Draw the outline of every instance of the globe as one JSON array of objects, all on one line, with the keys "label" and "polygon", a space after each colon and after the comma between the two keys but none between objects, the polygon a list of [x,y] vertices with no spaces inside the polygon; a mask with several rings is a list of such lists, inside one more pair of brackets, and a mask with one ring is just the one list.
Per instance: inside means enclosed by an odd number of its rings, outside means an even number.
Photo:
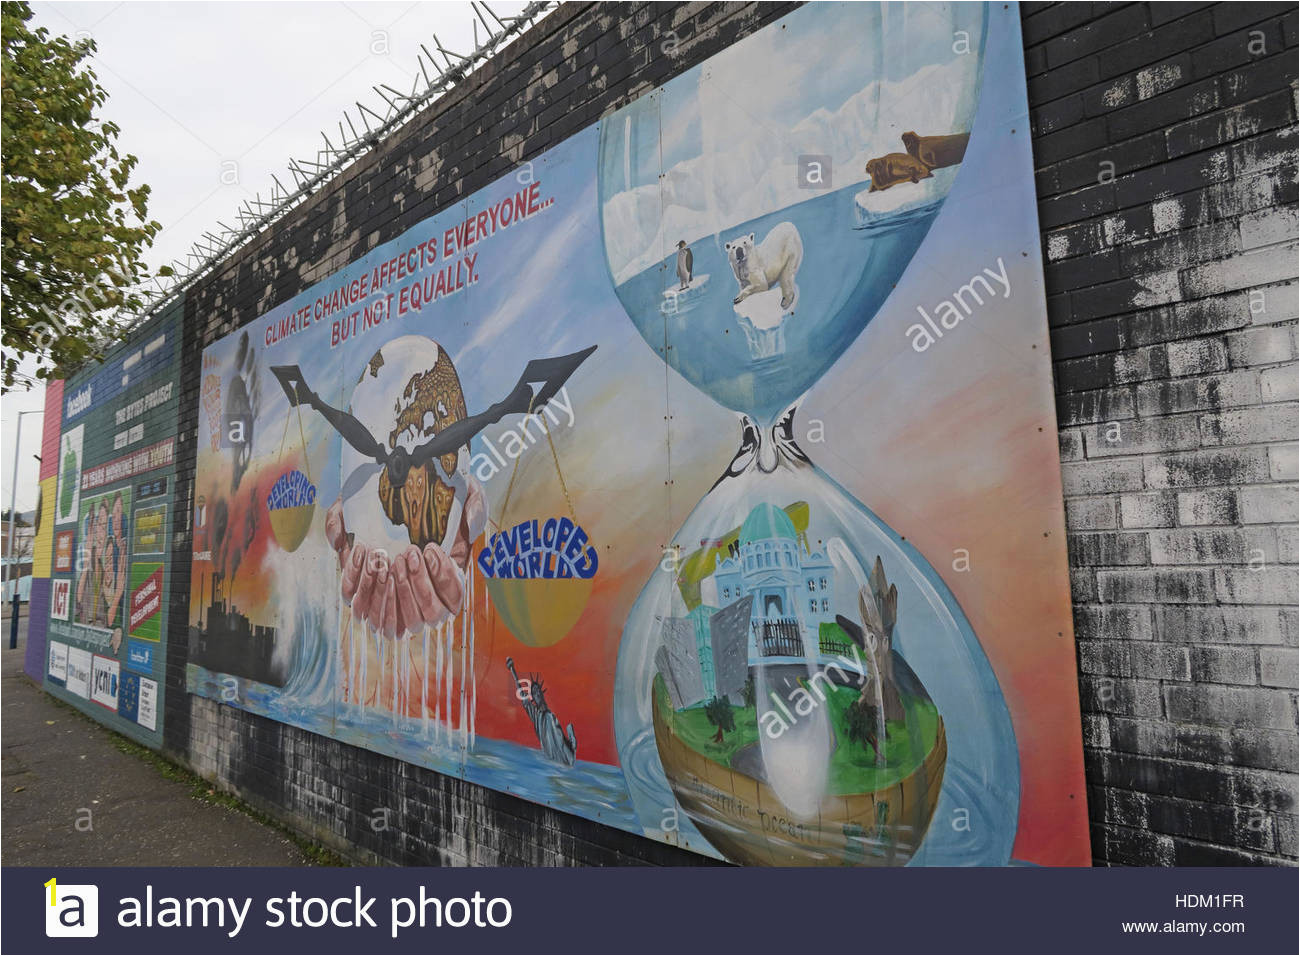
[{"label": "globe", "polygon": [[[468,414],[458,374],[448,353],[434,340],[424,336],[408,335],[389,340],[372,354],[360,372],[350,402],[349,410],[390,453],[399,448],[409,453]],[[467,485],[468,451],[463,447],[425,463],[412,465],[402,486],[394,485],[386,469],[380,469],[343,504],[346,526],[367,547],[384,549],[391,557],[413,545],[422,548],[431,542],[450,549]],[[374,463],[344,443],[341,470],[345,480],[357,469]]]}]

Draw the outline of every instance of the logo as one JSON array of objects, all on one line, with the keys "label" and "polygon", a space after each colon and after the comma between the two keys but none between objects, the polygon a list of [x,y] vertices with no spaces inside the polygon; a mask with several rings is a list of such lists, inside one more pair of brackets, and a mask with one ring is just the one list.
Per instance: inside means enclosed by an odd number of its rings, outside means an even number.
[{"label": "logo", "polygon": [[52,583],[50,615],[52,619],[64,621],[69,620],[71,580],[67,579],[55,579]]},{"label": "logo", "polygon": [[832,156],[823,154],[804,154],[797,157],[798,188],[819,190],[832,188]]},{"label": "logo", "polygon": [[139,722],[140,675],[127,671],[121,675],[118,712],[122,717],[133,722]]},{"label": "logo", "polygon": [[534,519],[522,522],[510,529],[493,534],[478,557],[478,565],[485,577],[501,579],[538,579],[593,578],[598,568],[598,556],[595,548],[591,546],[586,531],[566,516],[542,520]]},{"label": "logo", "polygon": [[65,417],[70,419],[89,408],[92,402],[93,386],[88,385],[67,399]]},{"label": "logo", "polygon": [[90,700],[116,711],[118,706],[118,696],[120,665],[117,660],[95,655],[93,659],[92,674],[92,683]]},{"label": "logo", "polygon": [[44,884],[42,894],[45,905],[45,933],[47,937],[72,937],[89,938],[98,936],[98,887],[90,884],[72,884],[58,885],[56,879],[52,878]]},{"label": "logo", "polygon": [[49,654],[48,673],[49,677],[62,683],[66,681],[68,664],[68,645],[52,641],[49,645]]},{"label": "logo", "polygon": [[151,674],[153,669],[153,647],[149,644],[144,643],[131,638],[128,643],[126,666],[131,669],[140,671],[146,674]]}]

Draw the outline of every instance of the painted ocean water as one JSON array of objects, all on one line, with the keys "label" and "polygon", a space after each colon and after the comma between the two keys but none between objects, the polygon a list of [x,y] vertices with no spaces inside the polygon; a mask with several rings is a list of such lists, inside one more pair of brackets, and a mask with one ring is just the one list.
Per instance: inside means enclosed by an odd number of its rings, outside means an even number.
[{"label": "painted ocean water", "polygon": [[[857,198],[865,186],[859,182],[692,242],[693,274],[708,279],[665,309],[665,293],[677,288],[676,252],[617,287],[617,293],[640,333],[687,380],[728,408],[770,420],[811,387],[861,331],[887,299],[941,209],[941,198],[864,220]],[[803,259],[797,273],[798,298],[792,313],[781,321],[779,350],[757,355],[743,321],[732,304],[739,288],[723,244],[753,232],[757,245],[781,222],[793,224],[803,244]]]},{"label": "painted ocean water", "polygon": [[479,736],[469,745],[458,728],[449,732],[441,725],[412,718],[395,723],[392,712],[382,708],[362,708],[340,702],[335,708],[299,701],[268,685],[216,673],[191,663],[186,672],[190,691],[325,736],[530,800],[633,832],[640,832],[620,768],[581,760],[567,768],[548,761],[537,748]]}]

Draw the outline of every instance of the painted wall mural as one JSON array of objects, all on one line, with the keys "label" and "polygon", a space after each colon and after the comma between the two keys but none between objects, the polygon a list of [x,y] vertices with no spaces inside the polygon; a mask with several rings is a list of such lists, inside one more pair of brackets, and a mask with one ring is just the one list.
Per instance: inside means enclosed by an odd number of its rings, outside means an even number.
[{"label": "painted wall mural", "polygon": [[46,450],[57,472],[43,482],[42,531],[49,525],[51,557],[44,676],[45,688],[84,709],[91,702],[96,719],[153,747],[160,746],[172,499],[179,392],[178,379],[182,306],[175,302],[159,320],[149,323],[104,361],[63,382],[61,390],[47,394],[47,417],[58,424]]},{"label": "painted wall mural", "polygon": [[[1089,854],[1059,472],[1018,21],[1002,4],[811,4],[726,50],[210,346],[203,352],[189,636],[190,691],[559,809],[739,863],[790,865],[1088,864]],[[136,506],[131,588],[147,587],[157,570],[140,548],[153,513]],[[113,515],[116,499],[82,481],[78,511]]]},{"label": "painted wall mural", "polygon": [[[55,500],[57,488],[57,453],[61,436],[62,380],[54,380],[47,383],[45,392],[39,478],[40,484],[36,520],[37,531],[34,543],[32,585],[23,667],[25,673],[34,681],[43,682],[47,666],[46,632],[51,610],[51,574],[54,567],[54,540]],[[70,555],[67,560],[70,569]]]}]

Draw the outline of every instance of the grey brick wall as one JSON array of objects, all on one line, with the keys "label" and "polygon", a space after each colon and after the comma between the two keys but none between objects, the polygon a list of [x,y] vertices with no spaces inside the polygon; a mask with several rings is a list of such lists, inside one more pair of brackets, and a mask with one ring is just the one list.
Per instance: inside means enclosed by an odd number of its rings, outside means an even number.
[{"label": "grey brick wall", "polygon": [[1204,865],[1293,862],[1297,856],[1297,432],[1296,5],[1266,3],[1038,3],[1021,5],[1055,375],[1095,859],[1098,863]]}]

